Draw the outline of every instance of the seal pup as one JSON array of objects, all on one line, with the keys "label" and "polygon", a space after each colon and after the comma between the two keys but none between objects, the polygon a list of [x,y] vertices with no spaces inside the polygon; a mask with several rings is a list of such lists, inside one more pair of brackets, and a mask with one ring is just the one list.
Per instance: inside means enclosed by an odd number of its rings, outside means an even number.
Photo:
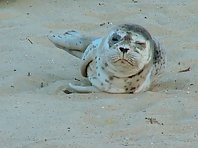
[{"label": "seal pup", "polygon": [[123,24],[115,27],[104,37],[99,38],[93,37],[88,37],[83,35],[78,32],[74,31],[69,31],[61,35],[50,34],[48,37],[50,41],[60,48],[77,57],[82,59],[81,74],[85,77],[87,77],[91,84],[90,86],[82,86],[71,84],[68,85],[74,90],[78,92],[96,92],[123,93],[136,93],[145,91],[149,89],[152,83],[158,76],[161,72],[165,65],[165,54],[164,50],[160,46],[159,42],[153,39],[148,31],[143,27],[139,25],[135,24]]}]

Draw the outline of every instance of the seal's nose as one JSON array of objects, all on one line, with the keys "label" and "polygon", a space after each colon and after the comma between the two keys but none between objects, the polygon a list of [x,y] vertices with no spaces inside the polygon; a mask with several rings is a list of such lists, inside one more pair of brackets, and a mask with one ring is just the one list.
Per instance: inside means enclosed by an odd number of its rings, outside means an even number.
[{"label": "seal's nose", "polygon": [[126,52],[130,49],[129,48],[125,48],[121,47],[119,48],[121,52],[126,53],[128,53]]}]

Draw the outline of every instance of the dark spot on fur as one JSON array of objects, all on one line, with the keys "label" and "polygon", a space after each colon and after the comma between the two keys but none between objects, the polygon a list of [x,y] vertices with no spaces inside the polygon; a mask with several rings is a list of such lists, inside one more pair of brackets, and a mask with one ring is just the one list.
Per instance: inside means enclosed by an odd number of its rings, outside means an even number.
[{"label": "dark spot on fur", "polygon": [[105,82],[109,83],[109,80],[105,79]]},{"label": "dark spot on fur", "polygon": [[103,67],[102,67],[101,66],[102,70],[106,69]]},{"label": "dark spot on fur", "polygon": [[128,85],[131,86],[132,84],[132,82],[128,82]]},{"label": "dark spot on fur", "polygon": [[105,84],[101,83],[101,87],[102,86]]},{"label": "dark spot on fur", "polygon": [[129,35],[128,33],[125,37],[124,35],[124,40],[129,41],[133,40],[132,39],[131,36],[131,32]]},{"label": "dark spot on fur", "polygon": [[[144,68],[141,70],[136,74],[130,76],[127,78],[131,78],[135,76],[139,75],[143,72]],[[141,76],[140,75],[140,77],[141,77]]]},{"label": "dark spot on fur", "polygon": [[109,80],[113,80],[114,79],[113,76],[109,76]]},{"label": "dark spot on fur", "polygon": [[107,65],[109,64],[105,63],[105,67],[109,66]]},{"label": "dark spot on fur", "polygon": [[150,40],[152,39],[150,34],[144,27],[134,24],[123,24],[125,25],[121,25],[121,29],[122,28],[133,31],[137,33],[141,33],[145,38],[145,39]]},{"label": "dark spot on fur", "polygon": [[100,76],[100,73],[96,74],[99,76]]},{"label": "dark spot on fur", "polygon": [[133,87],[129,89],[131,90],[131,91],[136,89],[136,87]]},{"label": "dark spot on fur", "polygon": [[136,82],[139,82],[139,79],[137,79]]},{"label": "dark spot on fur", "polygon": [[140,78],[144,79],[144,76],[140,75]]}]

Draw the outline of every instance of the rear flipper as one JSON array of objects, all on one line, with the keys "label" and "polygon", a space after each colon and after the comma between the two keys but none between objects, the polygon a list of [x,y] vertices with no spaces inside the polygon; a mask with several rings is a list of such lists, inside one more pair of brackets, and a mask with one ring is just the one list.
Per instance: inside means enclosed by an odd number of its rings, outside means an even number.
[{"label": "rear flipper", "polygon": [[87,37],[84,36],[78,32],[74,31],[69,31],[63,34],[56,34],[50,33],[52,34],[48,35],[48,39],[57,47],[62,49],[75,56],[79,58],[81,58],[83,53],[87,47],[92,41],[95,38]]},{"label": "rear flipper", "polygon": [[95,92],[101,92],[94,86],[82,86],[76,85],[69,83],[70,88],[77,92],[82,93],[95,93],[93,92],[97,93]]}]

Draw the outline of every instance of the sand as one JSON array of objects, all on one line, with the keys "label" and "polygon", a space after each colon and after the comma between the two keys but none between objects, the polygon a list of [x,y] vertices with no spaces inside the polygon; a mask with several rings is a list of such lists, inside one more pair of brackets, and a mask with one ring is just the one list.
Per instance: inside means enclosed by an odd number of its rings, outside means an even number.
[{"label": "sand", "polygon": [[[1,0],[0,3],[0,147],[21,147],[25,148],[40,147],[52,148],[56,147],[63,148],[101,148],[106,147],[111,148],[130,147],[152,147],[156,148],[197,147],[198,143],[198,64],[198,44],[197,40],[198,28],[198,8],[197,10],[198,1],[194,0],[185,1],[161,0],[109,0],[105,1],[87,0],[55,0],[51,1],[45,0]],[[110,94],[104,93],[80,94],[76,93],[66,94],[62,91],[67,88],[69,82],[84,81],[79,70],[80,60],[57,48],[47,39],[47,35],[52,31],[62,33],[69,30],[77,30],[92,35],[103,36],[112,26],[123,23],[134,23],[139,24],[148,29],[151,34],[160,40],[167,52],[167,68],[155,87],[150,91],[139,94]],[[183,72],[178,71],[189,69]]]}]

